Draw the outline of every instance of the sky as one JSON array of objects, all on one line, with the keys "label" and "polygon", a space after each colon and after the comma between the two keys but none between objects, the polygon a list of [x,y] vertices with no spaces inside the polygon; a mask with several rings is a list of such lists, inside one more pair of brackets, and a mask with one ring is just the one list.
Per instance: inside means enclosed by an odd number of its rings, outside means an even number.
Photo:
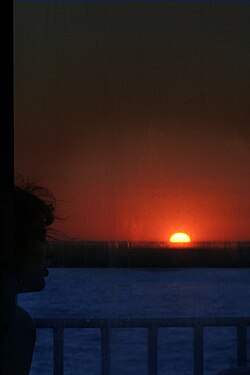
[{"label": "sky", "polygon": [[58,215],[67,218],[56,223],[56,227],[72,239],[95,240],[166,241],[174,231],[187,232],[193,241],[250,241],[250,31],[250,3],[242,2],[119,2],[52,2],[14,3],[15,157],[15,172],[41,179],[41,183],[50,189],[58,200]]}]

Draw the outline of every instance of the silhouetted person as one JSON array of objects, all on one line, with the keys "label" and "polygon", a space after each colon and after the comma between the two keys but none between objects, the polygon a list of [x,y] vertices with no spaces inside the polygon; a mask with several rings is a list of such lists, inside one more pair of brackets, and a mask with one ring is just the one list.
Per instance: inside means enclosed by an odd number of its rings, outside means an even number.
[{"label": "silhouetted person", "polygon": [[[45,278],[48,274],[47,268],[49,259],[53,258],[53,253],[49,244],[46,239],[46,228],[51,225],[54,219],[54,211],[55,201],[53,195],[46,189],[31,184],[27,184],[22,187],[14,187],[14,204],[15,214],[14,243],[15,267],[14,271],[16,288],[15,293],[20,293],[41,291],[45,286]],[[4,342],[4,350],[5,356],[4,360],[5,375],[28,375],[30,370],[35,342],[36,332],[33,320],[27,312],[18,306],[16,306],[13,330],[13,336],[10,342]]]}]

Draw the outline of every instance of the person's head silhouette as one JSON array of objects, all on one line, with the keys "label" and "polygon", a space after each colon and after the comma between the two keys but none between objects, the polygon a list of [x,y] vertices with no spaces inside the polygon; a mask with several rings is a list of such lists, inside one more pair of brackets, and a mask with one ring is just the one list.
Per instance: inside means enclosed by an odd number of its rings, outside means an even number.
[{"label": "person's head silhouette", "polygon": [[[15,277],[16,293],[41,291],[45,285],[45,278],[48,273],[47,267],[48,260],[54,256],[52,250],[46,239],[46,228],[51,225],[54,220],[55,197],[46,189],[29,183],[25,184],[21,186],[14,186],[14,237]],[[5,331],[3,342],[2,353],[4,360],[2,373],[13,375],[28,375],[30,370],[35,343],[36,335],[36,329],[33,321],[30,315],[20,306],[16,305],[14,310],[13,321],[8,319],[8,315],[4,317]]]},{"label": "person's head silhouette", "polygon": [[46,229],[54,220],[54,216],[55,200],[53,196],[47,189],[30,184],[21,187],[15,186],[14,194],[15,214],[15,264],[16,286],[16,293],[41,291],[45,287],[45,282],[44,278],[47,276],[48,272],[47,268],[49,259],[53,257],[52,249],[46,239]]}]

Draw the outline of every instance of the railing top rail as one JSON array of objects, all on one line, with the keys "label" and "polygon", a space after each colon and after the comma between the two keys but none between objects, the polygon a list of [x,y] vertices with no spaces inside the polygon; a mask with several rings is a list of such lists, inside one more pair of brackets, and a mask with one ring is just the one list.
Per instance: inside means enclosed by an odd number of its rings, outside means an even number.
[{"label": "railing top rail", "polygon": [[113,328],[131,328],[170,327],[194,327],[198,326],[209,327],[221,327],[250,326],[250,317],[215,317],[193,318],[188,317],[189,318],[140,318],[110,319],[101,319],[61,318],[38,318],[33,320],[38,328],[102,328],[106,327]]}]

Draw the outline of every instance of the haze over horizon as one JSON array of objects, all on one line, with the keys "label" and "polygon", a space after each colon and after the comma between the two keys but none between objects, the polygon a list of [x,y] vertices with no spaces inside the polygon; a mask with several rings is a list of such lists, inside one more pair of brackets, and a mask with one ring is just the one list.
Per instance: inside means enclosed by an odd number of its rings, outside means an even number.
[{"label": "haze over horizon", "polygon": [[46,176],[41,183],[50,189],[58,200],[58,214],[69,218],[58,222],[55,226],[70,237],[91,240],[166,241],[172,234],[178,231],[189,233],[193,241],[250,241],[250,68],[250,3],[241,2],[139,3],[53,2],[14,2],[15,107],[15,171],[23,175]]}]

